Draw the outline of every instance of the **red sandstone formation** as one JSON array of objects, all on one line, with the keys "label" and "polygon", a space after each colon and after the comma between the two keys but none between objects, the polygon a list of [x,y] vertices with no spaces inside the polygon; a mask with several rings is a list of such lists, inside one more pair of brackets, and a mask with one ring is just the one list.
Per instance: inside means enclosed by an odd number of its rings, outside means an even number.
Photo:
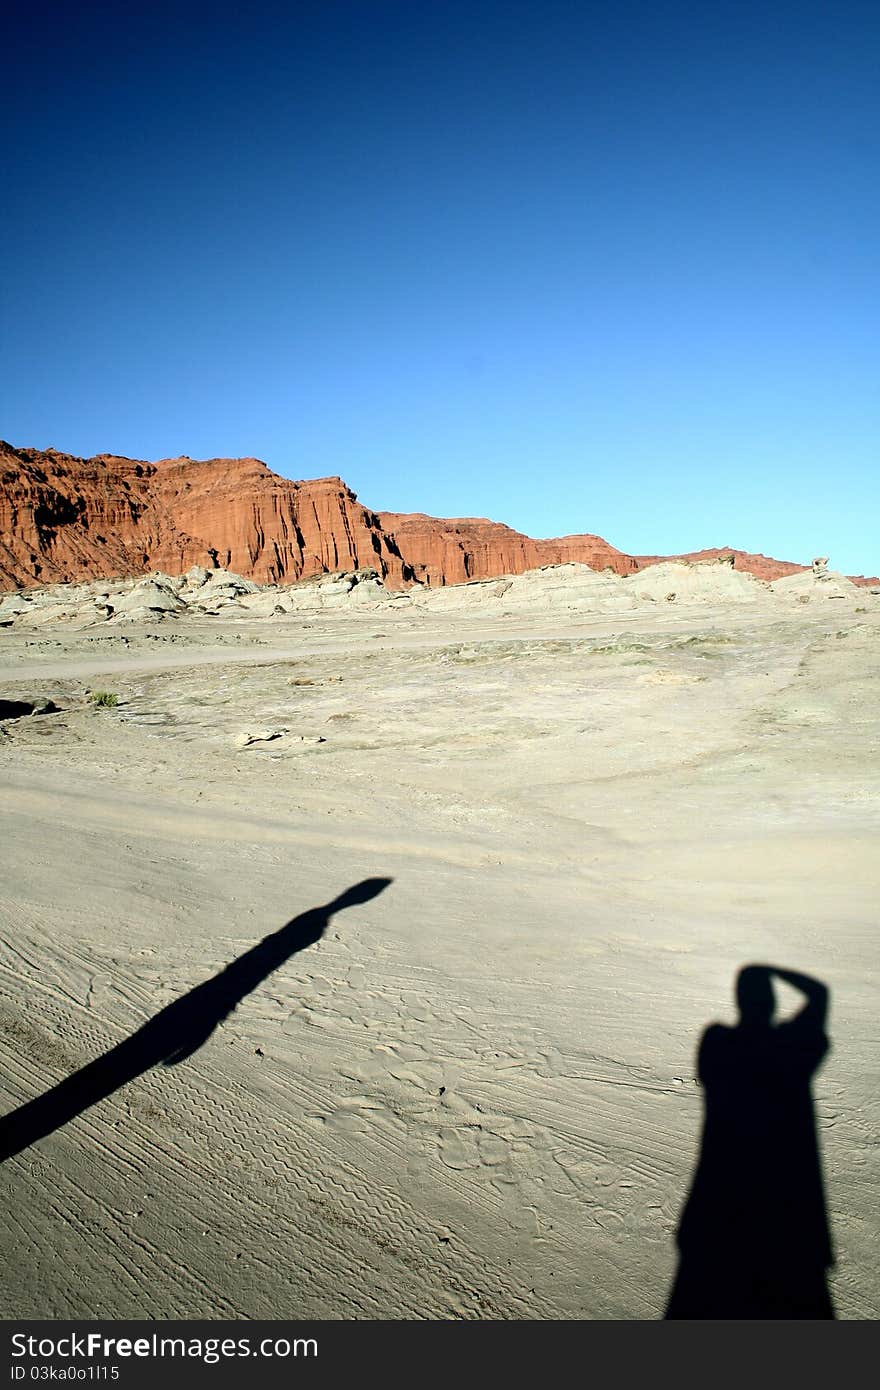
[{"label": "red sandstone formation", "polygon": [[[727,547],[707,549],[674,556],[635,556],[638,569],[667,560],[676,559],[696,564],[716,562],[733,556],[733,567],[752,574],[762,580],[771,581],[802,572],[812,567],[778,560],[759,554],[754,554]],[[848,576],[854,584],[866,586],[877,586],[880,582],[878,577]]]},{"label": "red sandstone formation", "polygon": [[[801,572],[810,567],[788,562],[780,561],[758,554],[752,554],[730,548],[714,548],[689,553],[673,557],[693,563],[710,563],[730,556],[734,557],[734,568],[748,572],[763,580],[770,581]],[[662,556],[636,556],[639,569],[671,558]]]},{"label": "red sandstone formation", "polygon": [[[318,573],[369,567],[378,570],[389,587],[399,588],[414,580],[433,585],[451,584],[573,561],[625,575],[665,557],[631,557],[592,534],[536,541],[499,523],[481,519],[442,520],[416,514],[373,513],[358,503],[355,494],[337,477],[300,482],[282,479],[256,458],[197,461],[184,457],[151,463],[110,455],[82,459],[52,450],[17,449],[0,441],[0,589],[136,575],[161,570],[178,575],[194,564],[226,568],[262,583],[290,582]],[[768,579],[795,572],[805,567],[738,552],[703,551],[680,559],[707,560],[733,552],[736,566]]]},{"label": "red sandstone formation", "polygon": [[152,464],[104,454],[85,461],[53,450],[42,452],[0,444],[0,583],[7,587],[133,575],[158,570],[179,574],[194,564],[222,567],[264,583],[289,582],[312,574],[372,566],[394,587],[406,583],[412,575],[377,521],[338,477],[296,483],[280,478],[255,459],[196,461],[181,457]]},{"label": "red sandstone formation", "polygon": [[598,570],[610,567],[622,575],[636,572],[638,563],[597,536],[589,535],[571,536],[550,540],[534,540],[502,524],[479,518],[438,519],[419,514],[398,514],[381,512],[379,520],[411,567],[416,580],[434,586],[453,584],[504,574],[516,574],[546,565],[578,561]]}]

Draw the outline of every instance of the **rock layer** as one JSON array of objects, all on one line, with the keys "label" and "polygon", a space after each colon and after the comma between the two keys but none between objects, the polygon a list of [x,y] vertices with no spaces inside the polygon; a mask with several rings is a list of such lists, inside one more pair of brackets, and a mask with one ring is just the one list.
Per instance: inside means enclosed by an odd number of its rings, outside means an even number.
[{"label": "rock layer", "polygon": [[416,580],[432,586],[448,585],[507,574],[519,574],[542,566],[579,562],[599,571],[610,567],[621,576],[639,569],[637,561],[613,547],[599,537],[587,534],[548,540],[535,540],[502,524],[479,518],[438,519],[420,514],[400,514],[381,512],[378,519],[401,554],[405,556]]},{"label": "rock layer", "polygon": [[[398,589],[414,581],[436,587],[573,562],[626,575],[666,557],[631,557],[590,533],[539,541],[484,518],[438,519],[418,514],[373,513],[338,476],[302,482],[283,479],[256,458],[196,460],[185,457],[148,462],[107,454],[85,459],[58,452],[18,448],[0,441],[0,586],[7,589],[143,574],[158,570],[180,575],[193,565],[225,568],[264,584],[288,583],[317,574],[374,568],[388,587]],[[706,561],[734,553],[736,567],[768,580],[799,572],[805,567],[739,552],[703,551],[684,558]]]},{"label": "rock layer", "polygon": [[766,581],[771,581],[801,572],[807,567],[795,563],[776,560],[766,556],[723,547],[691,552],[674,557],[662,556],[636,556],[638,568],[656,565],[672,558],[687,561],[694,564],[726,561],[738,570],[746,572]]},{"label": "rock layer", "polygon": [[168,459],[153,463],[106,455],[84,460],[52,450],[43,452],[0,444],[0,581],[7,587],[132,575],[159,570],[178,575],[194,564],[227,568],[263,583],[290,582],[308,575],[373,565],[393,587],[406,584],[413,576],[375,517],[338,477],[296,482],[279,478],[257,459]]}]

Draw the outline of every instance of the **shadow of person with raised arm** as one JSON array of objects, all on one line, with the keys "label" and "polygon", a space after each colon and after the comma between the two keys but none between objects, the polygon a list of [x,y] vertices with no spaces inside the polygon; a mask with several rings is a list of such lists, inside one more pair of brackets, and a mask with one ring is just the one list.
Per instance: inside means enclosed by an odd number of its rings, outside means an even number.
[{"label": "shadow of person with raised arm", "polygon": [[[704,1091],[705,1113],[700,1156],[678,1229],[679,1265],[666,1313],[668,1319],[825,1319],[835,1317],[826,1281],[833,1258],[810,1081],[829,1049],[825,1026],[829,994],[823,983],[796,972],[763,965],[749,965],[740,970],[735,990],[741,1018],[734,1027],[712,1023],[703,1034],[698,1056],[698,1073]],[[774,975],[803,994],[805,1004],[792,1019],[775,1025]]]},{"label": "shadow of person with raised arm", "polygon": [[130,1037],[36,1099],[0,1119],[0,1163],[48,1135],[157,1064],[173,1065],[189,1057],[206,1042],[218,1025],[231,1014],[240,1001],[296,953],[319,941],[333,915],[347,908],[368,902],[391,884],[391,878],[371,878],[358,883],[326,905],[307,911],[264,939],[213,977],[161,1010]]}]

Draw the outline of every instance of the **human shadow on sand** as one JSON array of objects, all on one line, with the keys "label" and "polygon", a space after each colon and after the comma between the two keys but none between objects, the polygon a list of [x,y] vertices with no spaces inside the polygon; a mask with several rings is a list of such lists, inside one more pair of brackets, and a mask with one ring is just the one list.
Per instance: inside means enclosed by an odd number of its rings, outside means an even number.
[{"label": "human shadow on sand", "polygon": [[[680,1261],[666,1312],[667,1319],[827,1319],[835,1316],[826,1280],[833,1257],[810,1081],[830,1048],[824,1031],[830,993],[822,983],[799,973],[764,965],[748,965],[739,972],[735,990],[741,1018],[734,1027],[712,1023],[703,1034],[698,1055],[698,1075],[704,1090],[705,1115],[700,1156],[677,1233]],[[806,1000],[793,1018],[776,1025],[773,977],[792,985]]]},{"label": "human shadow on sand", "polygon": [[127,1039],[31,1102],[0,1119],[0,1162],[26,1149],[157,1064],[173,1065],[191,1056],[207,1041],[217,1026],[233,1012],[237,1004],[293,955],[319,941],[334,913],[372,900],[394,880],[388,878],[371,878],[354,885],[328,904],[306,911],[266,938],[211,978],[164,1008]]}]

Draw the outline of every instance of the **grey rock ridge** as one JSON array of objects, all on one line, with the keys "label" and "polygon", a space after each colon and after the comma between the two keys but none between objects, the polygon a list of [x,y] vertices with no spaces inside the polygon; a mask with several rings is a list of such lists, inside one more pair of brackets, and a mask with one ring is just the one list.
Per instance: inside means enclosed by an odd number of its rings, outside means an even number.
[{"label": "grey rock ridge", "polygon": [[672,561],[652,565],[623,577],[607,570],[599,574],[582,564],[547,566],[503,579],[486,579],[437,589],[416,584],[402,590],[388,588],[375,568],[321,575],[290,585],[261,585],[231,572],[195,566],[179,577],[158,572],[136,579],[68,585],[63,584],[0,595],[0,628],[39,631],[62,625],[121,631],[140,624],[172,624],[219,617],[263,620],[269,624],[294,614],[347,613],[389,610],[414,613],[469,611],[503,612],[538,611],[548,603],[560,611],[631,613],[658,603],[688,606],[724,602],[765,605],[876,597],[880,590],[860,587],[841,574],[815,566],[769,583],[725,564]]}]

